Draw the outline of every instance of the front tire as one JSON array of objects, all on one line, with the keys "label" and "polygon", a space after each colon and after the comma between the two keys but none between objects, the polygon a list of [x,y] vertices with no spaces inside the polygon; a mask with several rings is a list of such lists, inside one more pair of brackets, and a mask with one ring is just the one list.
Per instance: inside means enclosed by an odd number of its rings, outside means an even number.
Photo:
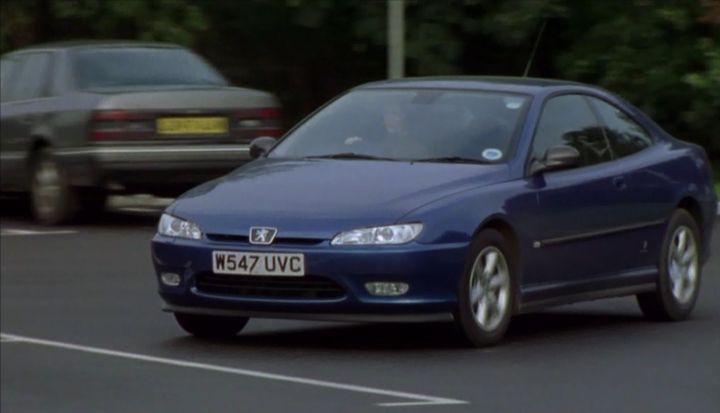
[{"label": "front tire", "polygon": [[637,295],[637,301],[644,315],[649,319],[661,321],[678,321],[688,318],[694,307],[699,293],[701,273],[699,231],[697,223],[689,213],[682,209],[677,209],[671,218],[663,241],[659,263],[659,278],[656,291]]},{"label": "front tire", "polygon": [[250,318],[242,317],[229,317],[182,313],[174,313],[175,318],[180,327],[188,333],[194,336],[204,338],[230,338],[236,336],[245,326],[248,322]]},{"label": "front tire", "polygon": [[516,288],[514,256],[508,242],[501,233],[493,229],[486,229],[479,233],[471,245],[468,264],[460,282],[456,323],[470,345],[474,347],[483,347],[493,345],[501,341],[508,327],[515,304]]}]

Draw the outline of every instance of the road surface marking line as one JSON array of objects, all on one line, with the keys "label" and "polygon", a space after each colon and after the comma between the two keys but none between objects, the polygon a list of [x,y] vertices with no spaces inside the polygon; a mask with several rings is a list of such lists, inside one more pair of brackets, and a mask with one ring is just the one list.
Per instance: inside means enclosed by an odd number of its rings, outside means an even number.
[{"label": "road surface marking line", "polygon": [[412,402],[378,403],[377,406],[393,407],[431,405],[444,405],[467,404],[467,401],[412,393],[388,390],[363,386],[355,385],[284,375],[231,367],[187,361],[105,349],[101,348],[15,335],[0,333],[0,339],[39,345],[115,357],[161,364],[219,372],[257,378],[295,383],[360,393],[370,394],[412,400]]},{"label": "road surface marking line", "polygon": [[[377,406],[388,407],[407,407],[422,406],[433,405],[450,404],[452,403],[433,403],[422,401],[417,401],[415,402],[397,402],[381,403],[377,403]],[[467,404],[469,402],[465,402],[455,401],[457,402],[452,404],[459,404],[463,403]]]},{"label": "road surface marking line", "polygon": [[0,337],[0,343],[7,343],[20,342],[23,341],[15,338],[7,337],[2,336],[4,337]]},{"label": "road surface marking line", "polygon": [[79,232],[75,230],[35,230],[13,229],[1,229],[0,234],[2,236],[22,236],[45,235],[56,235],[75,234]]}]

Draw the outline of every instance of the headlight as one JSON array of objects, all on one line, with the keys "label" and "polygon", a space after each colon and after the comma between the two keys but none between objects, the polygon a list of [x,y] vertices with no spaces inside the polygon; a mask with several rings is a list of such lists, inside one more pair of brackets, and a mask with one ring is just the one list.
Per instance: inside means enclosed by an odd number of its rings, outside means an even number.
[{"label": "headlight", "polygon": [[417,237],[422,230],[423,225],[419,223],[405,224],[357,229],[349,231],[343,232],[334,237],[330,244],[334,245],[377,245],[400,244],[408,243]]},{"label": "headlight", "polygon": [[202,239],[202,233],[198,225],[192,222],[177,218],[168,214],[162,214],[158,226],[158,232],[162,235],[172,237],[176,237],[192,239]]}]

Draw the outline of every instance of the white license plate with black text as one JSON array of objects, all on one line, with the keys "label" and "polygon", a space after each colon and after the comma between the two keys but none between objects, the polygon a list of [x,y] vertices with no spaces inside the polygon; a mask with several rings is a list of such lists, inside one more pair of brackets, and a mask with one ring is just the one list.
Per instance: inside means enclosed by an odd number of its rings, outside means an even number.
[{"label": "white license plate with black text", "polygon": [[305,270],[304,255],[299,253],[266,253],[246,252],[224,251],[213,251],[213,272],[217,274],[251,275],[266,276],[305,276]]}]

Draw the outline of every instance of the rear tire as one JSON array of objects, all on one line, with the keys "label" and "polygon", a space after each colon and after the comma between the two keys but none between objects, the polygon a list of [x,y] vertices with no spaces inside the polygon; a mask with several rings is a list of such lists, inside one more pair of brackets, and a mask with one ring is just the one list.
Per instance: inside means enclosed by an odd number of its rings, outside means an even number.
[{"label": "rear tire", "polygon": [[250,318],[242,317],[229,317],[182,313],[174,313],[175,318],[180,327],[185,331],[193,336],[205,338],[230,338],[236,336],[245,326],[248,322]]},{"label": "rear tire", "polygon": [[472,347],[483,347],[493,345],[501,341],[508,327],[515,304],[517,287],[515,275],[516,263],[509,243],[501,233],[493,229],[485,229],[477,235],[471,245],[468,263],[459,285],[458,307],[456,313],[456,325]]},{"label": "rear tire", "polygon": [[654,292],[638,294],[637,301],[644,315],[649,319],[661,321],[678,321],[688,318],[694,307],[699,293],[701,276],[700,252],[701,248],[698,225],[692,216],[686,211],[682,209],[677,209],[671,218],[663,242],[659,259],[659,276],[657,288]]},{"label": "rear tire", "polygon": [[37,153],[33,163],[31,189],[32,210],[36,221],[44,225],[58,225],[66,222],[73,218],[77,211],[77,201],[75,192],[71,187],[49,148],[42,148]]}]

